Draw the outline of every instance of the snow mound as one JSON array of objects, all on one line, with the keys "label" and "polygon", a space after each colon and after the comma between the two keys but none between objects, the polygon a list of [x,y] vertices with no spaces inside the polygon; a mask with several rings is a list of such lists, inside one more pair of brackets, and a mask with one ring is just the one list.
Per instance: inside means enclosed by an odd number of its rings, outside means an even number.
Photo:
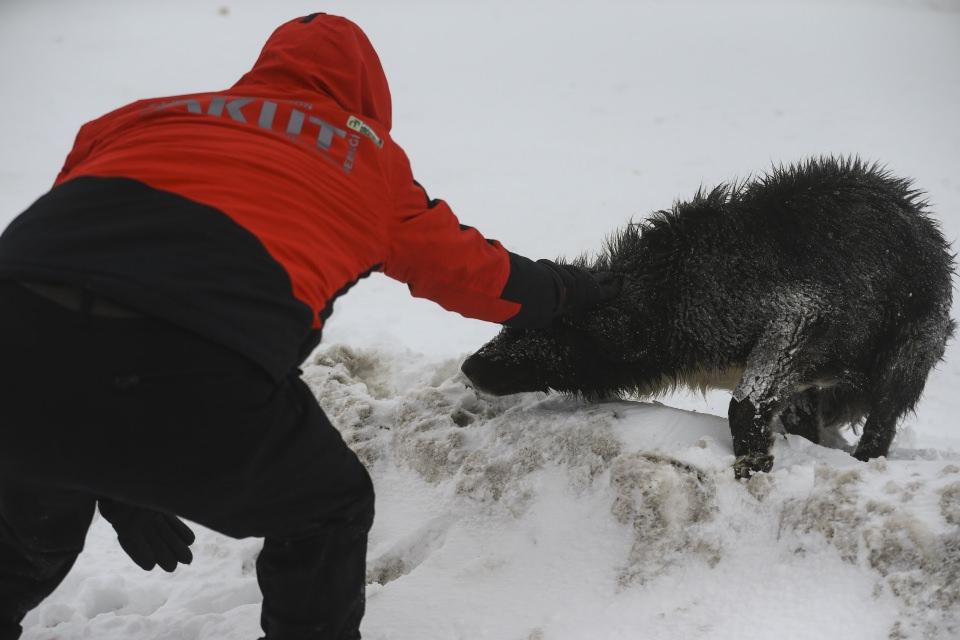
[{"label": "snow mound", "polygon": [[807,552],[809,546],[824,539],[837,550],[845,562],[867,568],[879,574],[877,589],[887,589],[900,599],[904,617],[895,624],[889,635],[890,639],[960,637],[960,541],[960,467],[952,464],[942,466],[933,478],[908,465],[898,473],[887,463],[880,461],[866,465],[865,469],[833,469],[825,465],[816,466],[813,490],[807,496],[786,501],[781,518],[782,529],[799,555]]},{"label": "snow mound", "polygon": [[[766,575],[777,565],[808,565],[794,579],[809,581],[796,605],[814,607],[828,584],[817,582],[815,569],[834,580],[835,565],[847,565],[863,597],[862,610],[821,612],[860,621],[892,639],[958,637],[960,623],[960,466],[945,453],[899,452],[905,458],[861,464],[842,451],[820,447],[792,435],[775,443],[776,470],[745,483],[734,481],[726,420],[639,402],[588,403],[557,395],[527,394],[498,398],[477,393],[459,372],[457,359],[426,363],[411,354],[334,346],[318,351],[304,369],[304,377],[348,442],[370,467],[378,489],[378,522],[373,532],[368,576],[371,592],[368,630],[373,638],[393,638],[396,608],[402,602],[407,616],[435,618],[417,633],[438,638],[462,625],[474,630],[464,637],[584,638],[552,620],[564,617],[565,600],[578,598],[541,580],[567,569],[587,579],[597,601],[665,600],[664,592],[677,576],[731,590],[744,611],[768,607],[769,586],[791,577]],[[502,593],[491,600],[529,602],[532,622],[526,630],[481,620],[466,602],[493,586]],[[437,581],[455,584],[465,601],[450,600],[444,621],[435,608]],[[744,638],[762,627],[716,620],[699,634],[686,629],[687,637],[715,638],[727,622]],[[658,624],[664,633],[682,620],[698,595],[691,602],[664,613]],[[529,529],[563,529],[561,540],[515,539]],[[490,584],[479,588],[459,574],[479,561]],[[581,593],[577,616],[609,617],[609,606],[588,610],[592,601]],[[499,546],[521,545],[509,558],[519,566],[509,567]],[[807,629],[782,629],[784,637],[811,637]],[[546,588],[554,598],[540,599],[529,590]],[[541,559],[534,547],[543,544],[549,548]],[[583,528],[583,512],[590,512],[591,525]],[[544,506],[555,501],[563,506],[559,511]],[[838,603],[850,602],[846,594],[836,594]],[[741,563],[750,555],[764,560]]]}]

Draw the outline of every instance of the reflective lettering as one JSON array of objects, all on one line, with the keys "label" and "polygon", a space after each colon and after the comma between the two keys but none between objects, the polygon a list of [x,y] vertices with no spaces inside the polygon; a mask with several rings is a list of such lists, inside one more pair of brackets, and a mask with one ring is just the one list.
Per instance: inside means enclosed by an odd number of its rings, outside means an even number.
[{"label": "reflective lettering", "polygon": [[242,108],[254,100],[251,98],[239,98],[232,100],[226,105],[227,112],[234,121],[242,123],[247,123],[241,111]]},{"label": "reflective lettering", "polygon": [[[268,100],[250,97],[219,96],[207,94],[198,98],[185,98],[163,103],[152,104],[145,108],[149,112],[179,107],[185,108],[188,113],[220,118],[227,116],[233,121],[243,124],[249,124],[242,110],[253,102],[256,106],[249,110],[258,109],[256,124],[258,128],[279,134],[284,128],[283,124],[277,122],[277,114],[281,106],[285,109],[292,107],[285,126],[285,134],[293,138],[299,146],[320,150],[325,159],[349,174],[355,166],[362,136],[371,137],[378,145],[383,144],[370,129],[356,117],[351,116],[346,123],[346,129],[336,126],[328,121],[309,114],[312,104],[281,100]],[[308,121],[318,127],[313,144],[314,131],[303,130]],[[336,148],[336,138],[344,139],[345,143]]]},{"label": "reflective lettering", "polygon": [[329,150],[333,140],[333,134],[343,139],[346,135],[346,131],[316,117],[311,116],[309,120],[311,123],[319,125],[320,129],[317,139],[317,143],[318,147],[325,150]]},{"label": "reflective lettering", "polygon": [[305,118],[305,114],[297,109],[291,111],[286,132],[288,135],[295,136],[299,135],[302,131]]},{"label": "reflective lettering", "polygon": [[225,97],[219,96],[214,96],[211,101],[207,111],[207,115],[218,117],[222,116],[225,107],[228,114],[234,121],[241,123],[246,123],[246,120],[241,111],[242,108],[254,100],[251,98],[236,98],[227,102]]},{"label": "reflective lettering", "polygon": [[264,101],[261,107],[258,122],[258,127],[265,129],[272,129],[273,123],[277,108],[277,104],[270,101]]},{"label": "reflective lettering", "polygon": [[166,109],[184,105],[186,106],[188,112],[194,114],[202,114],[202,109],[198,100],[192,99],[184,99],[162,104],[157,106],[156,109]]},{"label": "reflective lettering", "polygon": [[223,110],[226,100],[224,97],[214,96],[211,101],[207,111],[207,115],[219,117],[223,115]]},{"label": "reflective lettering", "polygon": [[343,172],[350,174],[355,163],[355,159],[358,149],[360,143],[360,139],[358,135],[352,134],[348,140],[349,148],[346,159],[343,164]]}]

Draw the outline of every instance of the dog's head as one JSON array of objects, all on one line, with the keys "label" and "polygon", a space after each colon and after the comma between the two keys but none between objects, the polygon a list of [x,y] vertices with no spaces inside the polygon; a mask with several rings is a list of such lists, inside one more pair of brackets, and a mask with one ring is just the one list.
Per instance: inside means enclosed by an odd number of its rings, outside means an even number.
[{"label": "dog's head", "polygon": [[478,390],[497,395],[506,395],[523,392],[541,391],[562,386],[561,380],[572,375],[572,348],[554,327],[544,329],[520,329],[506,328],[463,363],[462,371]]},{"label": "dog's head", "polygon": [[561,318],[548,327],[540,329],[524,329],[506,328],[463,363],[462,371],[478,390],[497,395],[506,395],[523,392],[555,390],[597,398],[615,395],[632,386],[631,375],[646,357],[646,343],[631,326],[633,318],[622,309],[612,306],[574,318]]}]

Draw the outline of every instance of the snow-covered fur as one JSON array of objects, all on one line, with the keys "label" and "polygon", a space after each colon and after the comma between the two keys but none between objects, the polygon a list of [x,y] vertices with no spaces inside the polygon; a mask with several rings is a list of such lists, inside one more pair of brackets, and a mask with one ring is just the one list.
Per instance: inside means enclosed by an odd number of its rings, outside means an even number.
[{"label": "snow-covered fur", "polygon": [[551,389],[594,397],[629,394],[653,396],[678,385],[729,388],[734,393],[728,410],[739,476],[771,469],[770,441],[775,423],[816,442],[824,428],[866,420],[855,455],[863,460],[887,454],[899,419],[917,404],[930,369],[940,360],[955,324],[950,319],[953,261],[949,246],[911,183],[857,159],[821,158],[777,169],[755,180],[719,186],[619,231],[596,260],[580,262],[597,271],[612,271],[623,276],[622,294],[606,307],[575,317],[560,318],[549,328],[534,330],[506,329],[464,362],[463,371],[478,388],[498,394]]}]

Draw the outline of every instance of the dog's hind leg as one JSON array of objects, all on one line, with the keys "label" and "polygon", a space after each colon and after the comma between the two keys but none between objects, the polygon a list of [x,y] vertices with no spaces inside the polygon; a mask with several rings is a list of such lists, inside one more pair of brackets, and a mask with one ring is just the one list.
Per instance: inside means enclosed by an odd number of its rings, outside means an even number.
[{"label": "dog's hind leg", "polygon": [[794,305],[789,311],[770,324],[757,341],[747,359],[741,380],[734,391],[729,408],[729,419],[736,459],[734,470],[738,478],[748,477],[754,472],[766,472],[772,468],[773,458],[769,453],[772,435],[771,425],[778,410],[824,364],[822,326],[819,311],[812,305]]},{"label": "dog's hind leg", "polygon": [[945,308],[920,320],[905,324],[888,342],[877,358],[876,368],[872,373],[868,388],[870,408],[860,441],[854,453],[855,458],[865,460],[886,455],[895,435],[898,422],[905,414],[914,408],[922,393],[928,374],[942,357],[946,343],[952,334],[954,326]]},{"label": "dog's hind leg", "polygon": [[802,436],[814,443],[833,448],[850,449],[838,430],[843,426],[860,423],[869,410],[869,403],[864,390],[865,384],[864,375],[854,372],[846,371],[839,376],[823,376],[820,382],[827,382],[829,386],[822,387],[817,385],[795,394],[782,410],[778,417],[786,433]]},{"label": "dog's hind leg", "polygon": [[820,415],[820,392],[814,388],[810,388],[793,395],[779,414],[779,419],[786,433],[801,436],[814,443],[819,443],[821,422]]}]

